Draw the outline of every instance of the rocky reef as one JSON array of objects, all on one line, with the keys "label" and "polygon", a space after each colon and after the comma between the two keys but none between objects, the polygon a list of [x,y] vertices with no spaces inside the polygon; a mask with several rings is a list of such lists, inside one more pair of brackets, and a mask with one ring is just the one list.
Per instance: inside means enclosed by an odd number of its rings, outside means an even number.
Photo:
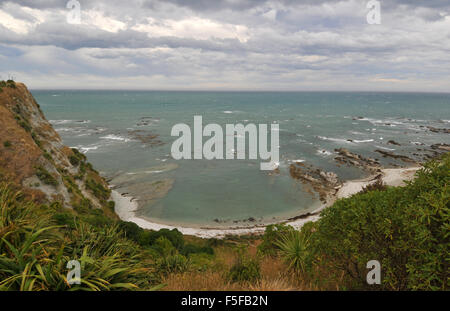
[{"label": "rocky reef", "polygon": [[362,156],[358,154],[351,152],[343,147],[339,149],[335,149],[335,152],[339,155],[334,159],[340,164],[346,164],[355,166],[371,172],[375,172],[379,170],[380,164],[376,159],[368,158]]},{"label": "rocky reef", "polygon": [[297,162],[290,165],[290,173],[291,177],[302,182],[306,185],[308,185],[313,189],[308,189],[312,194],[312,190],[319,195],[320,200],[324,203],[326,203],[329,194],[335,190],[339,189],[341,185],[337,175],[332,172],[326,172],[307,164],[301,162]]}]

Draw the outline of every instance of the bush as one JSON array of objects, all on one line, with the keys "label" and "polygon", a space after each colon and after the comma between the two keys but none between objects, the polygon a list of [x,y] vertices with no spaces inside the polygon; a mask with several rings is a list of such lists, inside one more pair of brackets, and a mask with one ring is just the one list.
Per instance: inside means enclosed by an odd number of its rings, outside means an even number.
[{"label": "bush", "polygon": [[10,141],[5,141],[3,144],[4,147],[7,148],[11,147],[12,145]]},{"label": "bush", "polygon": [[36,175],[43,183],[48,185],[55,186],[55,188],[58,184],[57,180],[44,168],[42,167],[37,167],[36,170]]},{"label": "bush", "polygon": [[234,263],[228,273],[228,278],[231,282],[236,283],[255,282],[261,278],[260,266],[258,261],[254,259],[244,256],[242,251],[239,251],[236,259]]},{"label": "bush", "polygon": [[155,243],[158,238],[163,237],[164,237],[169,240],[174,247],[178,250],[181,250],[184,244],[184,239],[182,234],[176,229],[168,230],[170,229],[162,229],[158,231],[143,231],[146,233],[141,234],[140,238],[142,243],[141,245],[147,245],[151,246]]},{"label": "bush", "polygon": [[162,236],[161,236],[153,243],[152,248],[154,250],[162,257],[167,257],[175,255],[177,251],[172,244],[166,237]]},{"label": "bush", "polygon": [[344,274],[344,279],[340,283],[351,289],[367,289],[366,278],[367,272],[366,265],[369,260],[380,260],[382,271],[382,283],[377,289],[390,290],[449,290],[449,276],[448,272],[450,247],[448,240],[450,218],[450,155],[446,154],[441,162],[431,162],[418,172],[416,180],[401,188],[389,188],[384,191],[371,191],[355,195],[347,199],[340,200],[322,212],[322,216],[316,226],[318,230],[311,235],[310,243],[317,265],[322,266],[332,273],[335,280],[339,280]]},{"label": "bush", "polygon": [[157,273],[164,275],[167,275],[173,273],[182,273],[188,271],[190,267],[190,263],[188,259],[182,255],[176,254],[177,255],[173,255],[161,258],[162,259],[157,260],[156,265],[156,269]]},{"label": "bush", "polygon": [[74,155],[70,155],[69,158],[70,163],[74,166],[78,166],[80,162],[79,158]]},{"label": "bush", "polygon": [[214,249],[210,246],[201,246],[193,244],[187,244],[182,248],[181,252],[184,256],[188,256],[192,254],[199,254],[203,253],[205,254],[214,255]]},{"label": "bush", "polygon": [[385,185],[381,179],[377,179],[376,182],[369,184],[366,186],[361,190],[361,193],[366,193],[372,191],[383,191],[387,190],[388,187]]},{"label": "bush", "polygon": [[67,226],[70,228],[75,228],[75,223],[74,219],[75,219],[74,215],[73,215],[69,213],[57,213],[53,215],[52,218],[55,222],[58,225]]},{"label": "bush", "polygon": [[281,224],[276,224],[274,225],[270,225],[266,227],[265,232],[262,238],[262,243],[258,247],[258,252],[264,255],[274,256],[278,254],[279,248],[278,241],[290,232],[294,231],[293,227]]},{"label": "bush", "polygon": [[6,81],[6,86],[12,88],[16,88],[16,83],[12,80],[11,79]]},{"label": "bush", "polygon": [[140,234],[145,231],[136,224],[132,222],[119,221],[119,228],[124,232],[127,237],[137,242],[139,242]]},{"label": "bush", "polygon": [[108,201],[107,204],[108,209],[112,212],[115,212],[115,202],[113,201]]},{"label": "bush", "polygon": [[274,243],[280,248],[280,253],[283,258],[288,265],[288,267],[296,272],[305,272],[309,269],[311,262],[311,257],[309,249],[309,240],[307,235],[299,231],[291,230],[284,235],[277,241]]},{"label": "bush", "polygon": [[94,195],[99,199],[104,201],[108,199],[109,198],[111,194],[111,190],[107,188],[100,183],[98,183],[94,180],[90,178],[86,180],[86,187],[90,190],[91,190]]}]

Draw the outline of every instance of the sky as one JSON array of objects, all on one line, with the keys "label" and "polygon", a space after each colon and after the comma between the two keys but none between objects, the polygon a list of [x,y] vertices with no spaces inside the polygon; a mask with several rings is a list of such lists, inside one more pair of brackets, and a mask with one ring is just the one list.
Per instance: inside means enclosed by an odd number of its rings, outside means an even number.
[{"label": "sky", "polygon": [[[380,24],[369,23],[368,19],[376,10],[368,0],[178,0],[26,0],[8,1],[0,0],[0,78],[5,79],[11,75],[18,81],[25,82],[31,89],[128,89],[163,90],[246,90],[269,91],[401,91],[450,92],[450,0],[380,0]],[[81,5],[78,16],[76,1]]]}]

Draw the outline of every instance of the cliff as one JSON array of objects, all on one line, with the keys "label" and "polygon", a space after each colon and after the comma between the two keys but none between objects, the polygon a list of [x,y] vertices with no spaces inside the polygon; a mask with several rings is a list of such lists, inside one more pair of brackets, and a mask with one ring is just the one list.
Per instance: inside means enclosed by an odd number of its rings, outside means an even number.
[{"label": "cliff", "polygon": [[111,193],[105,180],[96,172],[83,154],[62,144],[61,138],[46,119],[38,104],[24,84],[11,81],[6,82],[2,81],[0,85],[0,179],[20,186],[24,192],[40,203],[58,203],[65,207],[83,210],[102,207],[109,216],[116,217],[113,211],[113,203],[109,202]]}]

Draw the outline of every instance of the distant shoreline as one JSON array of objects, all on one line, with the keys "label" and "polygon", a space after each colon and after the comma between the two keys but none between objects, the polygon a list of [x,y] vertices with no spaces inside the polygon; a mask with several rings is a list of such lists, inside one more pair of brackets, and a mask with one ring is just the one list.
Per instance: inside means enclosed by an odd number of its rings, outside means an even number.
[{"label": "distant shoreline", "polygon": [[[112,190],[112,198],[115,203],[115,210],[117,215],[124,221],[132,222],[144,229],[156,230],[165,229],[178,229],[182,234],[206,238],[223,238],[228,235],[262,234],[270,223],[263,225],[257,225],[250,227],[208,228],[210,227],[197,228],[193,228],[181,226],[174,226],[157,223],[149,220],[144,217],[137,217],[135,213],[139,207],[132,197],[122,196],[119,192]],[[367,178],[347,181],[334,193],[329,193],[327,202],[313,212],[288,219],[288,220],[276,222],[278,224],[287,224],[299,230],[305,223],[312,221],[316,221],[320,218],[320,214],[322,210],[333,205],[335,201],[342,198],[346,198],[361,191],[366,186],[380,179],[388,186],[403,186],[405,181],[413,180],[416,172],[423,167],[420,166],[414,166],[405,168],[381,169],[380,173],[374,174]]]}]

